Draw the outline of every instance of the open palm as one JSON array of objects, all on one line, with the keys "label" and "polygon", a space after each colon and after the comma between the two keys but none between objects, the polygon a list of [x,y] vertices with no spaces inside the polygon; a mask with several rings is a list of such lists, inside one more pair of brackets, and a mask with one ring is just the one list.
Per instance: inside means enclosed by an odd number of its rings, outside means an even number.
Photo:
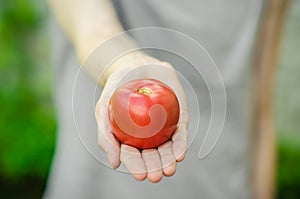
[{"label": "open palm", "polygon": [[[116,71],[110,75],[104,87],[99,100],[97,103],[95,113],[98,126],[98,144],[107,154],[110,163],[113,169],[117,169],[121,162],[125,165],[128,170],[136,180],[143,180],[147,178],[152,182],[159,182],[163,176],[172,176],[176,171],[176,162],[183,161],[187,145],[187,135],[188,117],[187,106],[184,92],[178,79],[175,71],[171,65],[162,61],[161,63],[149,64],[141,66],[137,66]],[[162,81],[173,89],[179,101],[180,107],[180,114],[178,126],[171,140],[167,142],[155,149],[145,149],[141,151],[131,146],[119,142],[113,134],[109,123],[108,114],[108,106],[110,98],[118,86],[128,81],[142,78],[150,78]]]}]

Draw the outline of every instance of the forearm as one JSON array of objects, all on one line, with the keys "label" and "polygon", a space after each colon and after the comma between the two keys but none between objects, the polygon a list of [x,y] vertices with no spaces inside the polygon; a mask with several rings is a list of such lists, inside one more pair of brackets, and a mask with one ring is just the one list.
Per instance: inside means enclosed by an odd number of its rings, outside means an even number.
[{"label": "forearm", "polygon": [[57,20],[72,43],[76,49],[80,61],[83,61],[91,50],[98,44],[104,41],[109,38],[113,35],[118,33],[122,31],[122,28],[118,21],[113,8],[109,0],[48,0],[49,6]]},{"label": "forearm", "polygon": [[[64,31],[69,38],[75,48],[78,59],[82,64],[87,59],[89,55],[97,46],[118,33],[122,32],[123,30],[118,20],[114,9],[110,0],[48,0],[49,5],[54,15]],[[112,72],[118,68],[126,66],[131,66],[139,64],[148,63],[156,60],[140,52],[132,53],[121,58],[112,65],[104,74],[103,78],[99,80],[100,75],[105,71],[106,65],[102,62],[101,58],[108,57],[110,52],[116,51],[116,48],[121,49],[129,47],[127,46],[135,47],[136,45],[134,41],[129,37],[122,37],[122,42],[117,42],[111,46],[111,49],[106,49],[104,54],[97,56],[97,63],[89,64],[89,66],[83,69],[95,80],[100,82],[100,84],[104,85],[107,79]]]}]

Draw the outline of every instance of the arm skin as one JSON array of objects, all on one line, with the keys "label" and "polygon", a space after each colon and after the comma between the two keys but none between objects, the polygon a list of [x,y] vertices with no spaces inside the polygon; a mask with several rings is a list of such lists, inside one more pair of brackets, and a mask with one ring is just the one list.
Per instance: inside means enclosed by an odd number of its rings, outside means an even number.
[{"label": "arm skin", "polygon": [[[106,40],[119,33],[124,31],[118,20],[114,9],[110,0],[48,0],[49,7],[71,42],[74,46],[80,63],[83,63],[93,49]],[[121,67],[125,67],[129,65],[140,65],[154,62],[155,63],[160,61],[141,52],[134,53],[131,53],[121,58],[109,68],[108,72],[105,73],[102,80],[98,83],[103,86],[112,72]],[[85,72],[91,76],[96,82],[105,68],[105,66],[101,64],[101,55],[98,59],[99,63],[88,67],[84,67]],[[127,41],[122,41],[122,45],[136,46],[133,40],[129,37],[124,39]],[[123,48],[119,43],[113,46],[115,48]],[[107,49],[107,53],[109,53],[111,49]]]}]

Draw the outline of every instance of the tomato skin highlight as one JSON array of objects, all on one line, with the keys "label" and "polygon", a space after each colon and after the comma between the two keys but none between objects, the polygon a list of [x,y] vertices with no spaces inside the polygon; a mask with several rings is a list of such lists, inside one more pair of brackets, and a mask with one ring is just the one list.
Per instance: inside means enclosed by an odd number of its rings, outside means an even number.
[{"label": "tomato skin highlight", "polygon": [[117,89],[111,97],[108,109],[109,119],[113,133],[122,143],[141,149],[146,149],[155,148],[159,146],[170,139],[176,129],[179,118],[179,104],[176,96],[172,89],[160,81],[152,79],[138,79],[126,83]]}]

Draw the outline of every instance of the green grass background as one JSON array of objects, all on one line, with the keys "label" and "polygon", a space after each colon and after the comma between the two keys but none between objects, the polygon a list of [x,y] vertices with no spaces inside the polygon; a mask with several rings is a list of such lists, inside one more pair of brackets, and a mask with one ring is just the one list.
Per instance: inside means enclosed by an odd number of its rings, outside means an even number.
[{"label": "green grass background", "polygon": [[[47,34],[47,10],[42,1],[34,0],[0,0],[0,198],[40,198],[44,188],[55,145],[56,118],[53,106],[52,93],[52,73],[49,61]],[[280,60],[275,97],[276,122],[278,131],[278,150],[277,197],[289,199],[300,198],[300,79],[300,0],[294,0],[290,9],[284,31],[284,38],[282,54]]]}]

